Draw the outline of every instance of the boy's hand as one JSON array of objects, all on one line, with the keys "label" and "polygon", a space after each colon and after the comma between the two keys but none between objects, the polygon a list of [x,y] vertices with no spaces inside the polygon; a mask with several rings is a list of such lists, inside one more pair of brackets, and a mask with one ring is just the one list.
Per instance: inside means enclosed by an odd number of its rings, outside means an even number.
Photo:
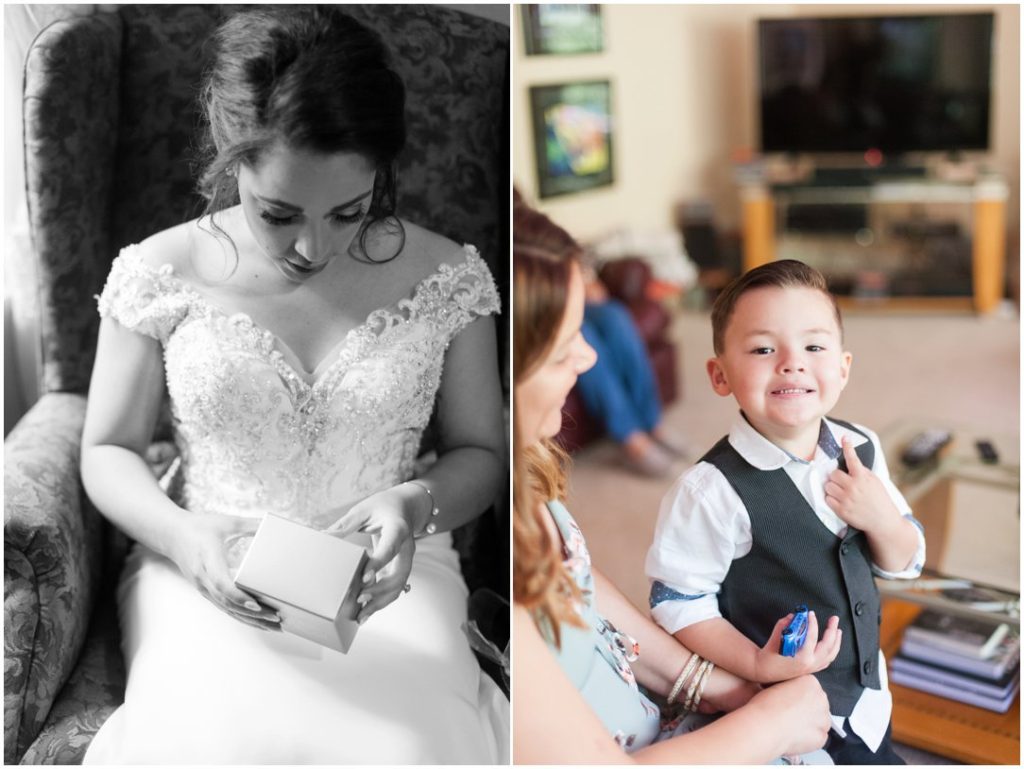
[{"label": "boy's hand", "polygon": [[838,626],[838,616],[834,615],[829,618],[825,631],[818,641],[818,625],[815,612],[811,611],[808,616],[808,625],[805,643],[794,657],[785,657],[780,654],[782,632],[794,616],[791,612],[777,622],[767,643],[757,653],[755,659],[755,679],[761,683],[768,683],[786,680],[825,669],[835,659],[840,649],[842,633]]},{"label": "boy's hand", "polygon": [[743,706],[763,688],[756,683],[745,680],[720,667],[715,667],[712,671],[698,709],[702,713],[730,712]]},{"label": "boy's hand", "polygon": [[843,437],[842,448],[848,471],[844,472],[838,468],[831,473],[824,487],[826,504],[847,524],[868,533],[899,520],[900,514],[885,488],[880,478],[862,464],[848,437]]}]

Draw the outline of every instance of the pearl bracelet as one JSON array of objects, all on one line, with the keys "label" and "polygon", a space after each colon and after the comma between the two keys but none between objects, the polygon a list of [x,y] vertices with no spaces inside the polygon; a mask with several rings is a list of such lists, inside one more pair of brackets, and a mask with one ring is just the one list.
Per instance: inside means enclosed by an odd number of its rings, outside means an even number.
[{"label": "pearl bracelet", "polygon": [[431,490],[424,483],[414,479],[404,482],[416,486],[423,490],[429,497],[431,506],[430,517],[422,532],[416,536],[421,536],[434,534],[437,530],[437,526],[433,518],[439,515],[440,511],[436,504]]}]

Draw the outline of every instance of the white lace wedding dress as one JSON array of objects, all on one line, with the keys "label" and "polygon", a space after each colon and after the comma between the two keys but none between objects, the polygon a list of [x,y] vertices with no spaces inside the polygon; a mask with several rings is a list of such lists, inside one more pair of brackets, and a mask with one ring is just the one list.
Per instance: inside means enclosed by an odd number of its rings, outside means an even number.
[{"label": "white lace wedding dress", "polygon": [[[467,594],[449,533],[418,539],[409,592],[369,619],[360,629],[347,656],[285,633],[256,630],[235,620],[199,595],[170,562],[138,546],[130,554],[118,595],[128,680],[125,702],[102,727],[89,748],[86,763],[405,764],[507,763],[510,709],[499,689],[479,668],[463,633]],[[429,418],[441,376],[445,350],[453,337],[476,317],[499,309],[494,282],[474,247],[466,246],[462,264],[443,265],[396,306],[377,310],[350,332],[314,374],[303,377],[287,362],[291,352],[244,314],[226,315],[174,275],[170,265],[154,271],[143,262],[139,248],[132,245],[115,260],[99,304],[101,314],[162,342],[180,469],[170,495],[187,510],[258,517],[269,511],[321,528],[330,523],[324,513],[411,478],[422,431]]]}]

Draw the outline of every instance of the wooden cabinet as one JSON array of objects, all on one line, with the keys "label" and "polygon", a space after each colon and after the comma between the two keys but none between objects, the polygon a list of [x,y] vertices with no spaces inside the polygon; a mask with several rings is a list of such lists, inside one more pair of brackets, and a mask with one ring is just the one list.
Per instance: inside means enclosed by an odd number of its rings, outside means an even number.
[{"label": "wooden cabinet", "polygon": [[[893,699],[893,740],[967,763],[980,764],[1020,765],[1020,695],[1006,713],[1000,714],[891,683]],[[899,647],[904,629],[923,607],[907,602],[888,599],[883,602],[881,645],[888,661],[893,659]]]},{"label": "wooden cabinet", "polygon": [[[844,187],[750,184],[741,187],[744,244],[743,265],[744,271],[779,258],[797,258],[819,267],[833,283],[848,279],[853,268],[877,278],[880,287],[873,296],[869,288],[866,298],[912,305],[970,309],[983,314],[995,309],[1004,295],[1006,260],[1005,234],[1007,187],[998,179],[966,184],[922,180],[902,181],[893,180],[864,186]],[[900,217],[912,223],[936,221],[933,211],[940,211],[939,221],[951,220],[964,248],[969,250],[969,265],[962,278],[953,276],[958,296],[900,294],[886,291],[886,270],[896,262],[904,274],[940,275],[944,265],[929,265],[908,252],[906,236],[900,243]],[[794,211],[834,211],[844,223],[830,234],[826,220],[810,235],[796,230]],[[864,226],[859,228],[854,217],[842,213],[852,211],[863,217]],[[847,293],[856,299],[858,292],[836,291],[841,298]],[[872,261],[887,261],[888,265],[871,266]],[[805,213],[803,226],[809,221]]]}]

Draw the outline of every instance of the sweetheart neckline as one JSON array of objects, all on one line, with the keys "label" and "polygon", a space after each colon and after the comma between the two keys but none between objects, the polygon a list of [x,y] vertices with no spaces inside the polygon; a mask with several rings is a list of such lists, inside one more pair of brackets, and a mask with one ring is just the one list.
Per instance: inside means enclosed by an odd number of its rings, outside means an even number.
[{"label": "sweetheart neckline", "polygon": [[[346,331],[339,340],[311,371],[307,371],[298,357],[286,342],[277,334],[254,319],[249,313],[242,311],[230,313],[175,273],[173,266],[166,263],[155,269],[143,261],[138,244],[134,244],[126,249],[135,252],[137,264],[144,270],[173,281],[186,295],[196,300],[211,313],[231,322],[241,318],[252,329],[262,334],[269,342],[271,362],[281,366],[311,393],[321,385],[331,371],[342,359],[342,353],[357,334],[379,340],[381,333],[369,334],[373,325],[379,318],[396,317],[403,321],[411,320],[423,287],[432,279],[470,266],[474,257],[481,259],[475,246],[463,244],[462,251],[467,257],[456,266],[443,261],[434,270],[414,284],[410,291],[402,298],[388,305],[371,310],[363,321]],[[295,362],[285,360],[285,351]]]}]

